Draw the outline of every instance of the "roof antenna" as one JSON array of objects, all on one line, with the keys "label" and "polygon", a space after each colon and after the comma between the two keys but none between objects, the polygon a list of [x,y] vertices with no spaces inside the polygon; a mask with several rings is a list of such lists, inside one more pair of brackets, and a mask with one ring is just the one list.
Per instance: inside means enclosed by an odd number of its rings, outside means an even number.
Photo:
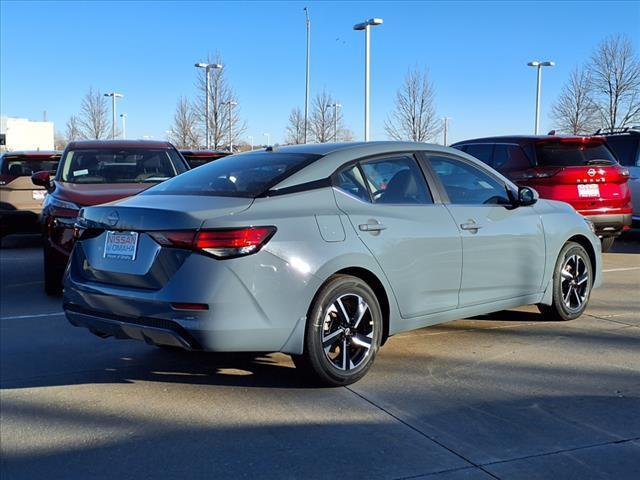
[{"label": "roof antenna", "polygon": [[547,135],[556,135],[556,130],[552,130],[550,131],[549,131]]}]

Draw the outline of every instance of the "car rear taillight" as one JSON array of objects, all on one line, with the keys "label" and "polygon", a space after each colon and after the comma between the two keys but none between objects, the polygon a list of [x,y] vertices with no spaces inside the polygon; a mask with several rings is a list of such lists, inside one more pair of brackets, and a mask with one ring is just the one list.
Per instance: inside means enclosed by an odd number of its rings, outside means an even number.
[{"label": "car rear taillight", "polygon": [[249,227],[222,229],[210,229],[195,231],[173,231],[147,232],[160,245],[178,248],[186,248],[203,252],[218,258],[232,258],[247,255],[258,252],[276,232],[276,227],[270,226]]},{"label": "car rear taillight", "polygon": [[17,178],[19,178],[17,176],[5,174],[1,174],[0,177],[0,186],[9,184],[10,183]]}]

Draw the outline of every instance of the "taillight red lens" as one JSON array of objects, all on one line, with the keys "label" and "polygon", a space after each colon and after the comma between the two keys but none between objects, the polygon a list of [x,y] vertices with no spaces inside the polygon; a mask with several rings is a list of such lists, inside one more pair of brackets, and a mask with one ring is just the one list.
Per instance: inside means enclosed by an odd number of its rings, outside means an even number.
[{"label": "taillight red lens", "polygon": [[218,257],[228,257],[246,255],[257,252],[271,237],[276,231],[276,227],[247,227],[245,228],[207,230],[202,230],[197,233],[194,244],[195,248],[206,252]]},{"label": "taillight red lens", "polygon": [[153,239],[161,245],[182,248],[190,248],[192,247],[195,235],[195,231],[191,230],[186,230],[182,231],[171,231],[149,232],[148,233]]},{"label": "taillight red lens", "polygon": [[185,248],[202,251],[219,258],[228,258],[252,254],[257,252],[273,235],[276,231],[276,227],[268,226],[266,227],[247,227],[227,229],[218,229],[194,231],[165,231],[147,232],[151,237],[161,245],[170,247]]}]

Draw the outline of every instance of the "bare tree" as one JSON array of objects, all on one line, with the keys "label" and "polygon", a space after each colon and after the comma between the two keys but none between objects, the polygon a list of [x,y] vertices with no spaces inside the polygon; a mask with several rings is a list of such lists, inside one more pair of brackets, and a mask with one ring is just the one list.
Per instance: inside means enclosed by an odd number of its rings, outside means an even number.
[{"label": "bare tree", "polygon": [[[229,84],[226,77],[227,67],[219,69],[210,69],[209,102],[209,126],[211,145],[215,150],[229,143],[229,128],[231,125],[232,139],[233,143],[237,143],[246,130],[246,122],[241,119],[239,113],[239,101],[233,89]],[[206,88],[206,69],[199,69],[196,85],[200,93],[196,105],[196,111],[204,127],[206,118],[205,112],[207,95]],[[217,53],[213,61],[209,56],[206,63],[213,63],[224,64],[221,56]],[[231,111],[225,103],[234,101],[237,105]]]},{"label": "bare tree", "polygon": [[312,103],[312,110],[309,121],[309,128],[313,141],[319,143],[324,143],[336,140],[339,141],[349,140],[353,138],[351,130],[345,127],[341,110],[337,109],[337,118],[336,115],[336,110],[333,106],[336,102],[325,89],[321,93],[317,94]]},{"label": "bare tree", "polygon": [[82,101],[79,119],[79,125],[82,137],[89,139],[103,139],[108,137],[111,128],[108,119],[108,108],[106,100],[99,90],[95,91],[91,87]]},{"label": "bare tree", "polygon": [[64,150],[65,147],[67,142],[65,136],[62,132],[58,131],[54,133],[54,146],[55,150]]},{"label": "bare tree", "polygon": [[564,133],[573,134],[589,134],[596,130],[598,126],[598,109],[591,97],[591,77],[589,71],[584,68],[577,68],[571,72],[567,85],[565,84],[556,103],[553,105],[551,115],[558,130]]},{"label": "bare tree", "polygon": [[200,145],[202,138],[198,129],[198,116],[186,97],[180,97],[176,106],[173,124],[170,131],[169,140],[178,148],[196,148]]},{"label": "bare tree", "polygon": [[286,128],[285,137],[285,142],[288,144],[300,144],[304,143],[304,117],[299,107],[295,107],[291,112],[289,116],[288,124]]},{"label": "bare tree", "polygon": [[442,127],[436,112],[435,103],[435,90],[429,79],[426,71],[421,72],[417,67],[407,72],[403,84],[397,91],[395,108],[385,123],[385,130],[390,137],[396,140],[407,140],[419,142],[425,142],[432,139],[438,135]]},{"label": "bare tree", "polygon": [[82,133],[79,119],[76,115],[72,115],[66,122],[66,127],[64,137],[66,143],[82,139],[83,137]]},{"label": "bare tree", "polygon": [[635,54],[631,41],[626,35],[614,35],[603,40],[591,57],[590,70],[592,95],[597,107],[602,126],[607,129],[626,127],[640,120],[640,62]]}]

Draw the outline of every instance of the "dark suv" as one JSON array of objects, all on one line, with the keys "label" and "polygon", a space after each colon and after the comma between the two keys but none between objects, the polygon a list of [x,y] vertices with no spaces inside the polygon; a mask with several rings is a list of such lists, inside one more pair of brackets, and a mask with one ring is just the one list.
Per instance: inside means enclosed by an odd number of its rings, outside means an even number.
[{"label": "dark suv", "polygon": [[601,239],[603,252],[609,250],[617,236],[631,225],[631,197],[628,185],[629,169],[620,165],[601,136],[548,136],[510,136],[483,138],[463,141],[452,145],[489,165],[518,184],[535,188],[542,198],[563,201],[573,206],[576,210],[594,223],[596,232]]},{"label": "dark suv", "polygon": [[633,208],[632,220],[634,228],[640,228],[640,126],[629,128],[604,131],[600,130],[595,135],[602,135],[606,140],[607,144],[616,156],[620,164],[628,168],[630,175],[628,184],[631,191]]}]

